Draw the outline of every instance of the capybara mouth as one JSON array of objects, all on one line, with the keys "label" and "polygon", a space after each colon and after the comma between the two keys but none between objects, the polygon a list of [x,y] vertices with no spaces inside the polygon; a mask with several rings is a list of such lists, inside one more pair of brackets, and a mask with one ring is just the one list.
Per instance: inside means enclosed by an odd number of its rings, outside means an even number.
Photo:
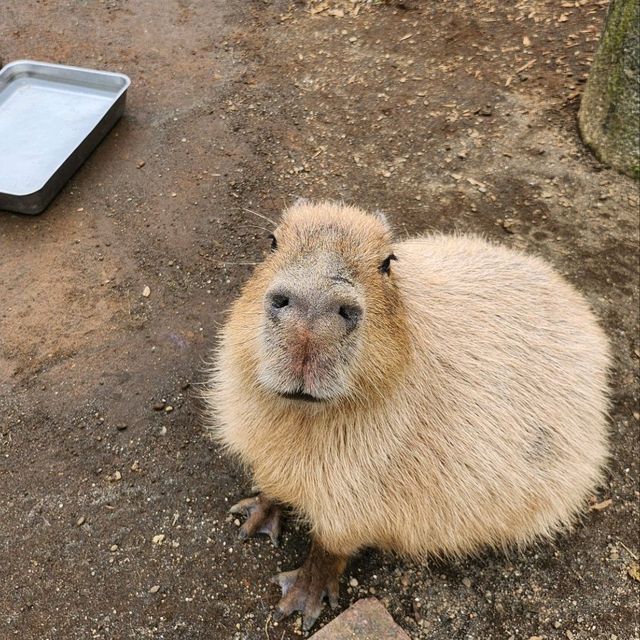
[{"label": "capybara mouth", "polygon": [[295,392],[290,392],[278,393],[278,395],[284,398],[294,400],[298,400],[308,402],[322,402],[323,399],[301,391],[297,391]]}]

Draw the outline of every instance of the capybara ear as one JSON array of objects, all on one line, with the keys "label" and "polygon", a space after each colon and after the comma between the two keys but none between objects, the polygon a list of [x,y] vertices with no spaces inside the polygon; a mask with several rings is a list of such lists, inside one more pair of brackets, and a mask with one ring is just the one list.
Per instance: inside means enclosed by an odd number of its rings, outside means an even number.
[{"label": "capybara ear", "polygon": [[392,227],[386,214],[380,210],[374,210],[373,215],[382,223],[385,228],[387,232],[392,233]]}]

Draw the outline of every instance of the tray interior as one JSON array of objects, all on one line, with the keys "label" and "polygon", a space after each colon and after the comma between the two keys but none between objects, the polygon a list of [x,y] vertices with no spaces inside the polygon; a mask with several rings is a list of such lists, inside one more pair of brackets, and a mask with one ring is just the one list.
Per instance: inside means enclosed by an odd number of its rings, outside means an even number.
[{"label": "tray interior", "polygon": [[16,195],[26,195],[38,191],[100,121],[127,85],[126,79],[116,75],[75,69],[26,63],[14,67],[0,78],[0,156],[2,168],[0,172],[0,192]]}]

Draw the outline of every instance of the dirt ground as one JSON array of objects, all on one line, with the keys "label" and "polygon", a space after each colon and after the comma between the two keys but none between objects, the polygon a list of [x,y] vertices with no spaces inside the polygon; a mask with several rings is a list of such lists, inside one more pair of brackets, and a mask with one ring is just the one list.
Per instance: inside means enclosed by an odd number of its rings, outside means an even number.
[{"label": "dirt ground", "polygon": [[581,145],[576,129],[576,111],[606,10],[606,0],[458,0],[450,2],[408,0],[369,5],[342,0],[302,3],[237,0],[3,0],[0,10],[0,59],[28,58],[125,72],[133,79],[125,116],[42,216],[0,215],[0,638],[28,640],[143,639],[282,640],[300,635],[296,619],[276,625],[269,616],[279,592],[268,580],[277,570],[295,567],[306,551],[306,533],[290,525],[277,551],[264,538],[240,544],[227,508],[247,492],[251,482],[204,437],[197,391],[225,309],[269,244],[260,220],[243,209],[273,217],[296,196],[339,199],[388,212],[401,236],[428,230],[475,232],[546,257],[587,295],[607,329],[615,350],[609,479],[581,526],[570,536],[510,558],[489,553],[461,562],[409,563],[371,551],[352,561],[344,581],[340,607],[374,592],[412,639],[558,638],[623,640],[638,638],[639,584],[631,575],[640,552],[638,536],[638,184],[599,165]]}]

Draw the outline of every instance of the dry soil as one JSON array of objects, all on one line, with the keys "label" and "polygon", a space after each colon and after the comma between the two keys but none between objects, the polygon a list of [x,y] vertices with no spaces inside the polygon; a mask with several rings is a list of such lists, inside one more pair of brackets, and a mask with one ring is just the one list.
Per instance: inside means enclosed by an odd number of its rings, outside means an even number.
[{"label": "dry soil", "polygon": [[489,553],[461,562],[406,563],[371,550],[352,562],[343,585],[340,607],[374,592],[413,639],[546,638],[627,640],[638,637],[638,518],[638,188],[635,182],[601,166],[581,144],[576,129],[576,112],[606,11],[606,0],[518,0],[392,1],[387,3],[194,0],[3,0],[0,6],[0,59],[26,58],[121,71],[133,79],[125,116],[42,216],[0,215],[0,638],[28,640],[143,639],[283,640],[300,634],[296,619],[275,625],[269,615],[279,595],[269,576],[302,560],[306,533],[290,524],[277,551],[264,538],[240,544],[227,506],[248,492],[249,480],[204,437],[197,391],[226,308],[269,245],[265,221],[245,209],[274,218],[296,196],[339,199],[388,212],[401,236],[432,230],[472,232],[546,257],[587,295],[616,349],[611,418],[612,455],[608,480],[579,529],[556,543],[506,557]]}]

